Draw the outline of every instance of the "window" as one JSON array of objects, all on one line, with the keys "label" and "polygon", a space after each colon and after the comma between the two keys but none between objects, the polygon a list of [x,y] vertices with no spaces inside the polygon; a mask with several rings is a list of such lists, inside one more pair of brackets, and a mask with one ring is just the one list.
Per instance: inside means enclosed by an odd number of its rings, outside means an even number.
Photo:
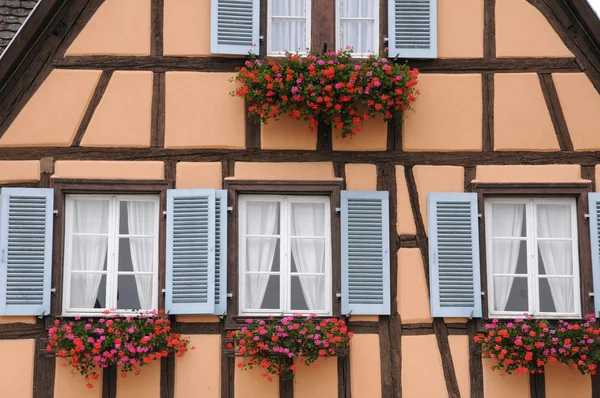
[{"label": "window", "polygon": [[371,53],[379,53],[379,0],[336,0],[336,46],[339,50],[348,47],[352,47],[354,51],[354,55],[358,57],[367,57]]},{"label": "window", "polygon": [[308,196],[239,195],[239,255],[240,315],[276,315],[296,313],[313,313],[323,315],[332,314],[331,291],[331,240],[330,201],[329,197]]},{"label": "window", "polygon": [[97,314],[106,309],[115,309],[126,312],[136,309],[156,309],[158,305],[158,245],[159,197],[147,195],[74,195],[65,196],[65,261],[63,307],[63,314]]},{"label": "window", "polygon": [[269,0],[268,5],[268,22],[267,31],[269,32],[267,40],[267,49],[268,55],[273,56],[283,55],[287,52],[293,52],[306,53],[310,47],[311,29],[311,0]]},{"label": "window", "polygon": [[489,309],[490,316],[510,317],[519,316],[525,313],[547,317],[577,317],[581,315],[580,305],[579,268],[578,253],[576,207],[575,199],[525,198],[493,198],[485,201],[485,218]]}]

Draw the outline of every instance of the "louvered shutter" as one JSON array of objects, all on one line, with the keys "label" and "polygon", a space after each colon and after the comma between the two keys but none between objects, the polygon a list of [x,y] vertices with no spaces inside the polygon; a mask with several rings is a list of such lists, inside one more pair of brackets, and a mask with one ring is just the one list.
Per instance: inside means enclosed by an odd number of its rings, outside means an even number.
[{"label": "louvered shutter", "polygon": [[389,193],[382,191],[341,191],[341,230],[342,284],[342,314],[390,315],[390,264],[389,241]]},{"label": "louvered shutter", "polygon": [[600,312],[600,229],[600,219],[599,221],[600,213],[600,193],[589,193],[588,196],[589,206],[590,234],[592,258],[593,277],[594,295],[595,315],[597,316]]},{"label": "louvered shutter", "polygon": [[259,54],[259,36],[260,0],[211,0],[211,53],[216,54],[247,54],[250,52],[254,54]]},{"label": "louvered shutter", "polygon": [[197,189],[189,190],[177,189],[167,191],[167,234],[166,291],[165,309],[170,314],[215,314],[215,198],[216,194],[214,189]]},{"label": "louvered shutter", "polygon": [[430,193],[428,197],[429,249],[431,310],[432,317],[482,317],[481,301],[477,194],[473,193]]},{"label": "louvered shutter", "polygon": [[51,270],[52,264],[53,202],[53,190],[37,188],[2,188],[0,192],[1,198],[0,223],[0,315],[41,315],[50,313]]},{"label": "louvered shutter", "polygon": [[437,0],[388,0],[388,8],[389,40],[388,44],[390,57],[410,58],[437,58]]},{"label": "louvered shutter", "polygon": [[216,226],[215,233],[215,313],[220,315],[225,313],[227,309],[227,303],[226,299],[227,289],[227,190],[217,190],[215,202],[216,210],[215,222]]}]

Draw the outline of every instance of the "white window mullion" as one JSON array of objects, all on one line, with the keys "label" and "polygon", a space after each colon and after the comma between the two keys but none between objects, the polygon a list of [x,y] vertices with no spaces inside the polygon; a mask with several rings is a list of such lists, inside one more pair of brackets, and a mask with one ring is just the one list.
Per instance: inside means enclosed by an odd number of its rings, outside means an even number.
[{"label": "white window mullion", "polygon": [[280,306],[283,313],[290,313],[291,303],[291,248],[289,239],[290,235],[289,216],[289,202],[288,198],[283,198],[281,206],[281,225],[280,223],[282,237],[280,244],[281,260],[280,264],[281,276],[280,289],[281,297]]},{"label": "white window mullion", "polygon": [[572,270],[573,278],[572,278],[574,286],[573,290],[574,294],[574,309],[577,314],[581,314],[581,303],[580,297],[581,289],[579,268],[577,265],[579,264],[578,249],[578,236],[577,231],[578,223],[577,210],[575,202],[571,202],[571,215],[572,213],[571,222],[572,252],[573,260],[573,266]]},{"label": "white window mullion", "polygon": [[117,281],[118,245],[118,234],[114,233],[118,231],[118,208],[116,195],[110,198],[109,207],[109,215],[108,230],[109,236],[108,241],[107,266],[106,289],[106,306],[108,309],[113,308],[117,308]]},{"label": "white window mullion", "polygon": [[530,276],[531,281],[530,288],[533,299],[531,303],[529,312],[534,315],[540,312],[539,274],[539,259],[538,252],[537,229],[537,210],[534,199],[529,201],[526,211],[527,215],[529,245],[530,251],[531,265],[528,269],[528,273]]}]

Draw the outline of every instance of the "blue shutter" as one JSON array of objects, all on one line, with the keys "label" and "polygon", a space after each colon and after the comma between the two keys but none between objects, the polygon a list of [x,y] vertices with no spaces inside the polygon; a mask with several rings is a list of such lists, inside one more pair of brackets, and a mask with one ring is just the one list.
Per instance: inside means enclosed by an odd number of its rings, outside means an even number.
[{"label": "blue shutter", "polygon": [[1,188],[0,225],[0,315],[41,315],[50,313],[51,270],[52,264],[53,204],[53,190],[38,188]]},{"label": "blue shutter", "polygon": [[477,199],[477,193],[430,193],[428,197],[429,249],[431,310],[432,317],[482,317],[481,298],[479,248]]},{"label": "blue shutter", "polygon": [[226,296],[227,292],[227,190],[216,190],[216,212],[215,221],[216,225],[215,234],[215,313],[221,315],[226,313],[227,307],[227,300]]},{"label": "blue shutter", "polygon": [[437,58],[437,0],[388,0],[388,6],[389,56],[393,58],[397,56],[401,58]]},{"label": "blue shutter", "polygon": [[588,196],[589,205],[590,235],[592,260],[594,295],[595,315],[597,316],[600,311],[600,229],[599,219],[600,207],[600,193],[589,193]]},{"label": "blue shutter", "polygon": [[211,0],[211,53],[216,54],[239,54],[244,55],[250,53],[259,54],[259,29],[260,7],[260,0]]},{"label": "blue shutter", "polygon": [[167,232],[166,291],[165,309],[169,314],[215,314],[215,189],[201,189],[187,190],[177,189],[167,191]]},{"label": "blue shutter", "polygon": [[341,212],[342,310],[342,314],[385,315],[390,315],[390,283],[389,222],[389,193],[385,191],[341,191]]}]

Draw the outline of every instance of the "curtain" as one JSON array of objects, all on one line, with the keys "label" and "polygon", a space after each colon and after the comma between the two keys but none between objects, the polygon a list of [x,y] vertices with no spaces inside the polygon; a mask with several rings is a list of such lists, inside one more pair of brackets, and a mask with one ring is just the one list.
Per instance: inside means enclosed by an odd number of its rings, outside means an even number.
[{"label": "curtain", "polygon": [[[246,212],[247,221],[246,233],[250,235],[276,235],[278,232],[278,202],[248,202]],[[246,237],[247,253],[247,271],[262,272],[267,272],[271,271],[278,238],[270,237],[250,238]],[[260,309],[265,295],[269,279],[269,275],[261,274],[247,274],[247,287],[248,309]]]},{"label": "curtain", "polygon": [[[312,237],[324,235],[325,205],[317,203],[294,203],[291,208],[291,232],[292,236]],[[307,238],[291,238],[291,246],[293,258],[299,273],[325,273],[325,241],[323,238],[319,239]],[[323,283],[325,276],[299,276],[299,278],[304,298],[309,310],[316,310],[323,309],[326,291]]]},{"label": "curtain", "polygon": [[[127,201],[128,231],[130,235],[154,235],[156,215],[155,203],[148,201]],[[132,263],[134,272],[153,272],[154,238],[134,238],[130,237],[129,240]],[[153,278],[149,275],[135,275],[137,291],[141,309],[152,309],[152,284]]]},{"label": "curtain", "polygon": [[[306,0],[273,0],[271,3],[272,9],[271,13],[272,17],[271,26],[272,32],[270,36],[272,52],[286,52],[284,51],[294,52],[298,51],[302,52],[306,51]],[[286,18],[284,17],[305,17],[303,18]]]},{"label": "curtain", "polygon": [[[108,236],[95,236],[89,234],[108,234],[108,202],[100,200],[82,200],[78,199],[74,201],[73,229],[74,233],[85,233],[85,235],[77,235],[73,237],[72,260],[72,270],[102,271],[106,260],[108,241]],[[71,283],[71,306],[82,308],[94,308],[103,274],[91,274],[73,273]]]},{"label": "curtain", "polygon": [[[520,237],[523,225],[523,215],[525,206],[522,204],[515,204],[504,203],[493,205],[493,229],[492,236],[505,237]],[[513,239],[493,239],[493,273],[515,274],[517,268],[520,249],[521,244],[521,240]],[[504,311],[507,305],[514,279],[514,277],[496,277],[494,281],[494,295],[496,310],[500,311]]]},{"label": "curtain", "polygon": [[[379,33],[374,31],[374,25],[375,9],[380,6],[373,0],[339,0],[340,2],[340,33],[340,46],[342,50],[348,46],[353,47],[355,53],[362,54],[368,53],[369,51],[377,53],[379,48],[373,48],[374,42],[374,35]],[[372,18],[369,20],[344,19],[347,18]]]},{"label": "curtain", "polygon": [[[549,241],[539,240],[539,248],[543,262],[543,266],[547,275],[573,275],[572,247],[571,234],[571,207],[568,205],[537,205],[538,233],[539,238],[566,238],[566,240],[555,240]],[[570,313],[574,312],[574,295],[572,278],[547,278],[550,288],[552,297],[556,311],[562,313]]]}]

